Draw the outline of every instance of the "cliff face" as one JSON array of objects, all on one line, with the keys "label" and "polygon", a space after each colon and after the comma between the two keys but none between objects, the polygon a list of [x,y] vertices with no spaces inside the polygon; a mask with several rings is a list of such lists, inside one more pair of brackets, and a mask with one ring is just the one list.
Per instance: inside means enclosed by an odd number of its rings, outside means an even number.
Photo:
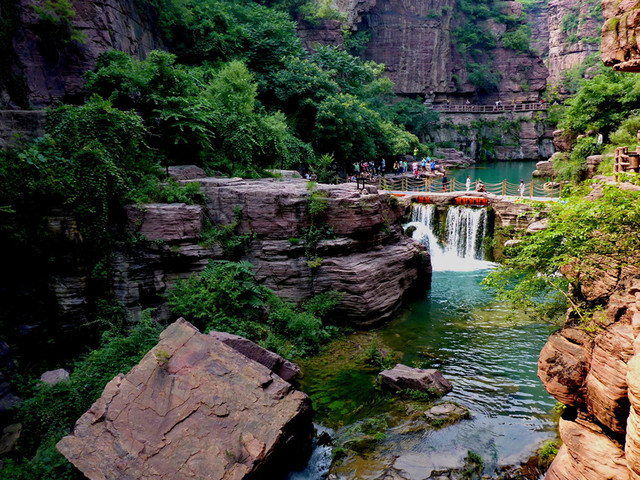
[{"label": "cliff face", "polygon": [[636,37],[640,22],[640,9],[637,2],[604,0],[602,4],[605,23],[602,29],[602,59],[605,65],[610,66],[619,71],[640,72],[640,46],[637,41]]},{"label": "cliff face", "polygon": [[602,18],[599,1],[587,0],[550,0],[548,6],[548,29],[549,33],[548,48],[548,67],[549,73],[548,84],[553,85],[559,85],[560,91],[564,90],[562,83],[564,72],[581,65],[591,56],[594,65],[600,42],[600,31],[602,23]]},{"label": "cliff face", "polygon": [[57,100],[74,101],[82,91],[82,74],[95,66],[96,57],[107,49],[117,49],[141,58],[153,49],[161,47],[156,13],[134,0],[72,0],[76,15],[64,26],[83,38],[79,41],[72,41],[70,31],[61,32],[44,21],[35,11],[31,0],[19,0],[11,13],[13,17],[11,44],[13,54],[10,59],[11,64],[3,67],[11,70],[15,85],[0,85],[0,109],[42,108]]},{"label": "cliff face", "polygon": [[589,279],[567,267],[564,272],[567,277],[583,281],[579,292],[586,300],[605,302],[606,308],[589,326],[567,326],[552,335],[542,351],[539,360],[539,375],[549,393],[567,406],[558,425],[563,444],[546,476],[547,480],[605,479],[631,480],[640,478],[640,434],[638,430],[640,409],[639,383],[640,371],[640,269],[629,267],[620,268],[613,266],[608,269],[605,264],[599,279]]},{"label": "cliff face", "polygon": [[[327,209],[323,221],[333,229],[334,237],[319,240],[315,254],[322,259],[319,266],[310,266],[304,242],[304,231],[312,223],[308,212],[309,194],[304,180],[254,180],[199,178],[207,200],[206,206],[189,206],[182,204],[160,204],[127,207],[128,231],[134,237],[142,240],[115,253],[112,260],[113,288],[117,299],[134,314],[147,307],[163,306],[165,293],[175,280],[202,270],[210,259],[220,259],[224,255],[220,246],[206,247],[198,244],[205,220],[217,226],[232,223],[240,210],[241,218],[236,230],[238,234],[252,234],[253,238],[243,258],[253,263],[258,281],[275,291],[279,296],[295,301],[302,301],[322,292],[337,290],[345,293],[335,314],[346,323],[365,325],[388,319],[401,305],[404,297],[412,288],[427,288],[430,277],[430,261],[424,247],[405,236],[397,220],[407,209],[372,190],[359,193],[354,184],[338,186],[319,185],[318,189],[326,195]],[[61,314],[70,318],[81,318],[85,309],[86,273],[69,271],[51,280]]]},{"label": "cliff face", "polygon": [[542,1],[535,3],[524,11],[522,5],[515,1],[504,2],[500,13],[516,19],[526,14],[526,23],[531,29],[529,54],[503,47],[502,39],[508,27],[493,20],[469,20],[482,25],[497,38],[496,48],[488,49],[485,62],[491,65],[492,72],[502,74],[496,91],[481,92],[469,80],[469,63],[477,62],[462,54],[455,31],[458,27],[465,28],[465,16],[457,0],[431,0],[426,2],[387,0],[337,0],[337,7],[348,15],[348,27],[355,32],[368,32],[370,39],[363,53],[363,57],[386,65],[388,74],[395,84],[396,91],[401,94],[420,95],[438,102],[448,99],[455,103],[457,98],[472,98],[476,92],[484,99],[491,101],[500,98],[503,103],[537,101],[548,85],[554,85],[561,81],[563,72],[583,63],[587,57],[597,51],[600,25],[599,2],[595,0],[553,0],[547,5]]}]

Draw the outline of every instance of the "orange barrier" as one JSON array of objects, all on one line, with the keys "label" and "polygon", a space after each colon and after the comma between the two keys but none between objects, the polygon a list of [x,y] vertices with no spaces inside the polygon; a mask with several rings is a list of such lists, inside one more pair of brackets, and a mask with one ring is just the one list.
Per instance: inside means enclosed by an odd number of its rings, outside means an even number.
[{"label": "orange barrier", "polygon": [[456,197],[455,201],[456,205],[469,205],[484,206],[488,205],[488,199],[484,197],[460,196],[462,197]]},{"label": "orange barrier", "polygon": [[398,197],[402,197],[406,196],[406,194],[400,193],[392,193],[392,195]]},{"label": "orange barrier", "polygon": [[419,197],[414,197],[414,201],[418,203],[425,204],[431,204],[434,202],[427,196],[417,196]]}]

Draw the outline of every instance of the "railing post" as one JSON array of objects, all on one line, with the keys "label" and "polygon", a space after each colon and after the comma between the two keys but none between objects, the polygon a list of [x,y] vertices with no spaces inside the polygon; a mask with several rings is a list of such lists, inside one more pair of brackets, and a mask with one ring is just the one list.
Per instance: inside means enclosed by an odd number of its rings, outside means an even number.
[{"label": "railing post", "polygon": [[506,179],[503,179],[502,184],[502,196],[506,196],[506,187],[507,187],[506,183]]},{"label": "railing post", "polygon": [[403,191],[407,191],[407,188],[406,177],[403,176],[401,180],[401,190]]},{"label": "railing post", "polygon": [[534,194],[534,183],[533,178],[530,183],[530,198],[533,198]]}]

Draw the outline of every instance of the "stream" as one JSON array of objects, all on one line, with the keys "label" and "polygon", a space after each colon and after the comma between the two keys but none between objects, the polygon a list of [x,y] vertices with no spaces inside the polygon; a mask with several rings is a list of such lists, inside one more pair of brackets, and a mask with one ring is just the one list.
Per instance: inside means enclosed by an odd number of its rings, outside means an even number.
[{"label": "stream", "polygon": [[[316,413],[315,421],[338,439],[338,448],[356,445],[355,451],[336,461],[330,471],[340,479],[379,479],[392,472],[394,479],[425,480],[434,472],[462,467],[469,450],[480,454],[484,462],[484,473],[491,475],[500,467],[520,464],[526,461],[548,440],[555,438],[554,399],[547,394],[536,375],[538,355],[554,327],[514,313],[495,299],[492,293],[482,288],[481,282],[495,264],[483,260],[483,237],[486,231],[486,213],[482,208],[450,207],[447,215],[446,242],[438,242],[434,218],[435,206],[414,205],[412,222],[406,226],[416,226],[413,237],[429,246],[432,257],[433,273],[431,289],[413,300],[393,321],[374,331],[353,333],[335,342],[316,357],[302,362],[303,377],[300,382],[301,389],[311,395]],[[440,429],[426,428],[403,407],[376,388],[375,378],[379,370],[356,362],[371,345],[395,353],[394,361],[411,366],[439,369],[455,388],[440,401],[453,401],[469,409],[471,417]],[[292,474],[289,480],[321,480],[329,473],[331,447],[319,445],[314,451],[314,457],[305,471]],[[371,440],[369,444],[353,443],[356,433]]]}]

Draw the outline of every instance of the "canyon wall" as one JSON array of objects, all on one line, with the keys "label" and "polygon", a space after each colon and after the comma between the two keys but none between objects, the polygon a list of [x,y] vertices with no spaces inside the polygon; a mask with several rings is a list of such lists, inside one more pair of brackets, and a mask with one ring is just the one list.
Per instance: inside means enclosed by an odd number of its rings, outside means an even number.
[{"label": "canyon wall", "polygon": [[[456,29],[466,29],[466,14],[462,12],[460,2],[455,0],[430,0],[426,2],[389,0],[338,0],[336,4],[347,16],[347,26],[354,33],[360,32],[370,35],[362,57],[385,64],[387,73],[394,82],[397,93],[413,96],[418,95],[438,103],[448,99],[453,103],[469,98],[477,98],[488,103],[501,98],[503,103],[537,101],[548,86],[562,81],[563,72],[582,64],[586,58],[598,51],[601,22],[598,0],[553,0],[548,3],[539,0],[525,8],[517,1],[504,1],[499,14],[513,18],[505,23],[481,17],[473,20],[489,31],[496,39],[496,46],[487,48],[485,60],[493,73],[500,72],[501,79],[495,90],[482,91],[469,81],[470,65],[477,61],[464,54]],[[525,22],[531,29],[529,51],[525,52],[505,47],[502,42],[508,22]]]},{"label": "canyon wall", "polygon": [[[57,26],[45,21],[33,8],[34,2],[29,0],[19,0],[2,12],[6,19],[7,30],[6,35],[11,44],[3,46],[7,70],[0,85],[0,109],[17,109],[42,108],[57,100],[68,102],[81,101],[83,85],[82,74],[95,66],[96,58],[101,52],[111,49],[120,50],[142,59],[148,52],[161,46],[157,15],[147,2],[138,2],[134,0],[72,0],[75,16],[67,23],[62,21],[62,26]],[[79,36],[80,40],[73,40],[74,36]]]},{"label": "canyon wall", "polygon": [[441,114],[439,127],[431,133],[431,140],[437,142],[449,142],[454,144],[457,149],[463,151],[472,158],[480,158],[482,154],[481,150],[489,150],[496,160],[518,160],[547,159],[554,153],[553,136],[553,130],[543,120],[543,112],[497,112],[480,115],[471,113],[451,113]]}]

